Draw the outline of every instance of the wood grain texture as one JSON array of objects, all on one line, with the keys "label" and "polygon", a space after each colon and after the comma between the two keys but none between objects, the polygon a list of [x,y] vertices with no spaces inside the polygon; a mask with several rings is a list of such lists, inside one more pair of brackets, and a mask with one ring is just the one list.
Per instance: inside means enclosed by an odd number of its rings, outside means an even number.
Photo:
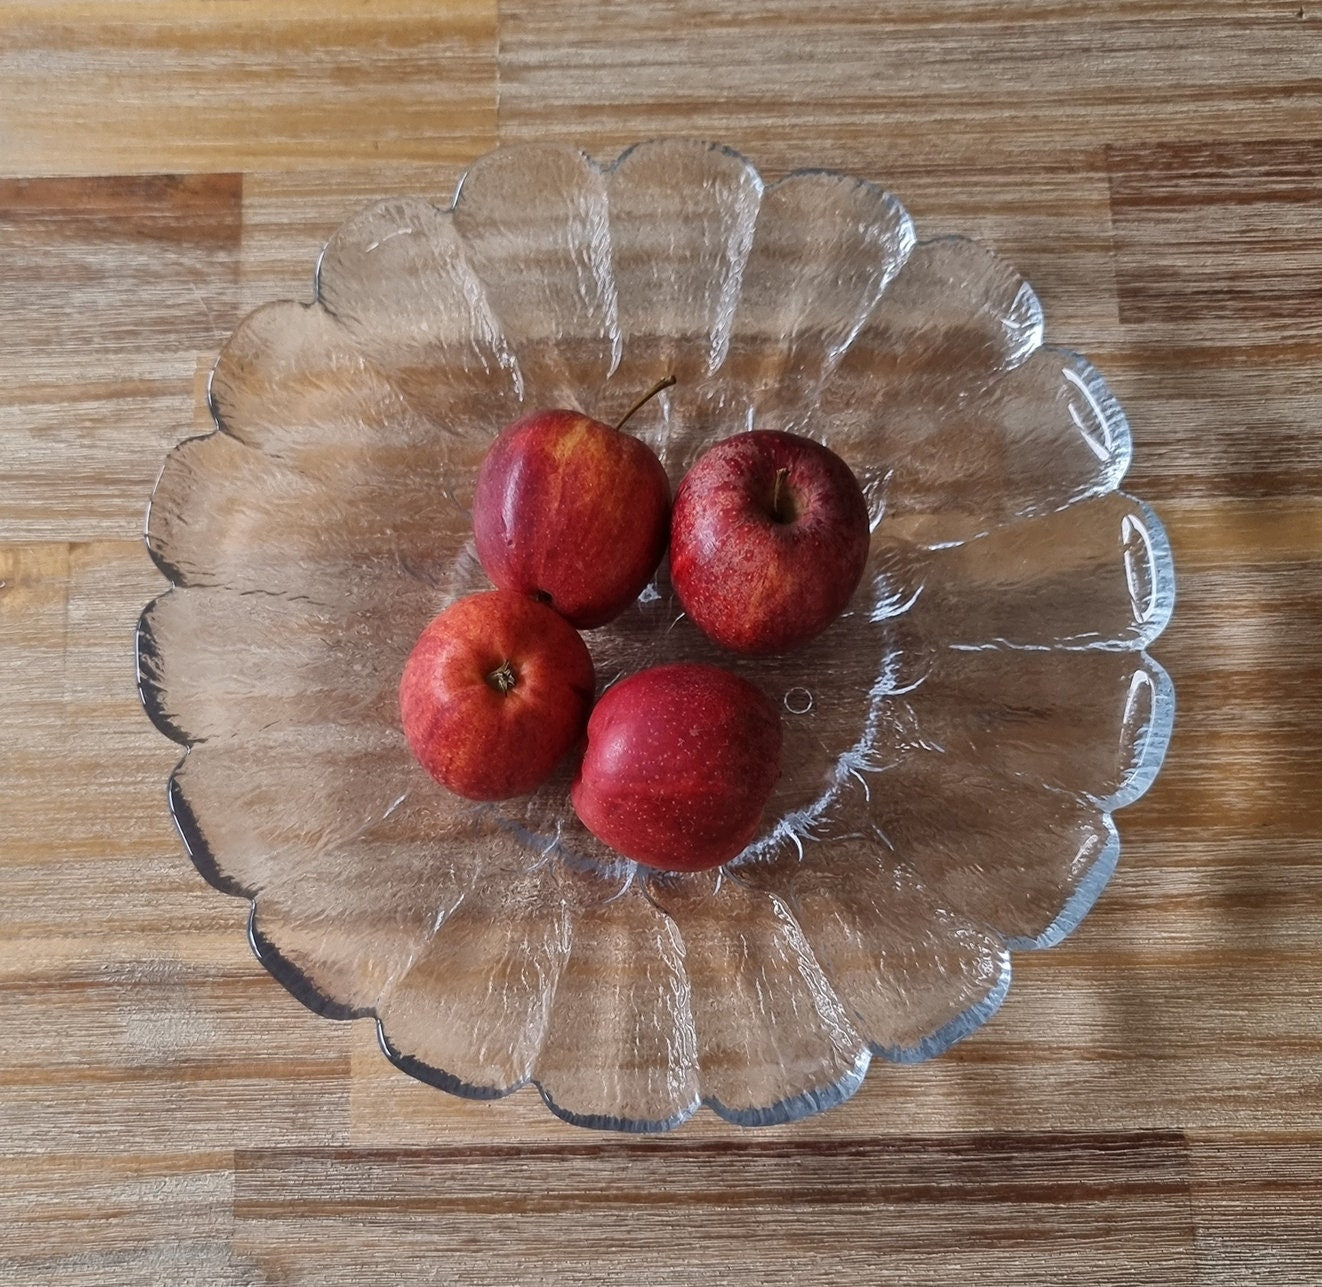
[{"label": "wood grain texture", "polygon": [[10,540],[81,539],[124,536],[137,527],[163,451],[190,429],[197,354],[215,349],[241,316],[237,294],[242,198],[241,175],[105,176],[83,180],[17,177],[0,179],[0,239],[7,302],[0,312],[0,428],[6,447],[6,486],[0,494],[0,525]]},{"label": "wood grain texture", "polygon": [[[565,0],[260,6],[248,0],[143,0],[132,7],[70,2],[0,6],[0,1023],[0,1281],[37,1285],[452,1283],[950,1283],[1314,1284],[1322,1280],[1322,714],[1322,349],[1318,239],[1322,17],[1313,6],[1237,0],[954,0],[574,3]],[[554,1120],[531,1089],[495,1103],[460,1102],[401,1076],[381,1058],[369,1023],[332,1024],[303,1010],[258,968],[244,941],[245,906],[206,887],[179,852],[162,793],[178,751],[146,724],[132,686],[132,623],[161,583],[138,539],[146,496],[167,445],[207,424],[200,390],[217,348],[242,313],[271,297],[309,298],[316,251],[341,220],[370,199],[402,191],[448,197],[464,164],[499,140],[570,139],[603,155],[657,132],[716,138],[744,147],[768,176],[819,163],[880,179],[906,201],[924,235],[957,231],[987,239],[1024,271],[1044,299],[1050,339],[1084,350],[1109,377],[1135,428],[1133,490],[1157,503],[1175,544],[1181,601],[1155,652],[1175,675],[1181,705],[1169,760],[1153,793],[1122,817],[1121,869],[1084,926],[1056,950],[1017,956],[1011,998],[990,1026],[930,1066],[876,1068],[849,1105],[797,1125],[744,1134],[704,1112],[672,1139],[633,1141],[587,1134]]]},{"label": "wood grain texture", "polygon": [[720,124],[720,138],[785,165],[816,163],[883,168],[886,162],[1039,158],[1103,144],[1186,140],[1292,138],[1314,131],[1322,85],[1317,73],[1322,24],[1312,7],[1258,0],[1122,0],[1102,6],[1079,0],[959,0],[937,6],[926,0],[829,0],[806,6],[791,0],[757,0],[737,7],[686,0],[619,5],[558,0],[506,0],[501,9],[501,137],[545,136],[626,144],[644,136],[705,133],[708,122]]},{"label": "wood grain texture", "polygon": [[[965,1253],[979,1263],[981,1282],[1019,1284],[1035,1249],[1049,1239],[1063,1269],[1052,1282],[1140,1282],[1148,1272],[1191,1279],[1195,1259],[1187,1149],[1180,1134],[1123,1135],[836,1139],[828,1143],[684,1143],[491,1147],[421,1150],[242,1151],[236,1158],[234,1209],[236,1241],[257,1264],[269,1263],[277,1249],[313,1243],[355,1226],[391,1231],[390,1250],[372,1266],[405,1278],[421,1264],[444,1263],[449,1279],[486,1287],[513,1282],[576,1283],[601,1281],[602,1267],[629,1284],[689,1282],[695,1265],[712,1266],[708,1281],[830,1282],[852,1277],[877,1284],[948,1282],[940,1259],[957,1219]],[[320,1282],[359,1282],[370,1267],[351,1253]],[[533,1249],[556,1242],[564,1248],[553,1264],[539,1261]],[[1114,1219],[1117,1202],[1132,1204],[1133,1221]],[[561,1241],[568,1225],[577,1231],[571,1243]]]},{"label": "wood grain texture", "polygon": [[353,0],[296,0],[271,7],[246,0],[148,0],[129,9],[110,0],[19,3],[0,9],[0,130],[12,171],[32,175],[216,171],[403,160],[463,160],[496,142],[496,0],[391,0],[366,6]]},{"label": "wood grain texture", "polygon": [[1318,1230],[1322,1225],[1322,1157],[1317,1141],[1221,1136],[1208,1139],[1194,1137],[1190,1142],[1191,1205],[1198,1216],[1196,1240],[1200,1287],[1236,1287],[1255,1282],[1306,1282],[1317,1277]]},{"label": "wood grain texture", "polygon": [[1112,208],[1118,249],[1117,288],[1122,321],[1182,323],[1195,316],[1201,324],[1254,322],[1265,328],[1280,328],[1290,339],[1318,339],[1322,322],[1315,305],[1322,296],[1322,250],[1315,233],[1322,210],[1322,139],[1270,139],[1113,147],[1108,150]]}]

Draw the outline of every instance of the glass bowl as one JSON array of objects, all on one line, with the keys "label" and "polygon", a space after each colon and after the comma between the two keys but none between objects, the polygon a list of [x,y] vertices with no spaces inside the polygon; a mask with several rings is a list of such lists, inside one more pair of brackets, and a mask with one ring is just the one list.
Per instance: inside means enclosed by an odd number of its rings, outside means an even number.
[{"label": "glass bowl", "polygon": [[[904,207],[874,183],[813,169],[765,185],[747,159],[719,145],[656,140],[603,165],[560,145],[501,148],[473,164],[449,207],[398,197],[366,209],[336,232],[317,263],[315,303],[274,302],[245,318],[217,360],[208,394],[217,429],[170,452],[148,507],[147,547],[173,586],[144,610],[136,642],[140,695],[157,727],[189,748],[169,781],[170,806],[189,854],[211,884],[251,901],[251,945],[273,975],[318,1013],[375,1018],[385,1054],[404,1071],[458,1095],[495,1098],[534,1081],[552,1112],[573,1123],[635,1131],[672,1129],[704,1104],[736,1124],[782,1123],[846,1100],[875,1058],[908,1063],[937,1055],[991,1017],[1009,988],[1011,950],[1050,947],[1078,924],[1109,878],[1119,854],[1112,814],[1150,786],[1166,749],[1174,704],[1169,676],[1143,651],[1167,623],[1174,595],[1170,550],[1154,513],[1117,489],[1131,457],[1127,421],[1097,371],[1078,355],[1043,344],[1039,301],[1011,267],[969,239],[918,240]],[[573,406],[611,422],[661,375],[679,380],[630,422],[677,480],[708,444],[749,427],[788,429],[828,442],[861,479],[874,519],[869,568],[845,615],[809,646],[779,658],[724,656],[682,616],[663,568],[632,609],[587,637],[602,685],[661,660],[711,659],[747,675],[784,708],[785,767],[758,839],[722,871],[671,877],[633,866],[592,839],[567,805],[572,763],[533,797],[480,806],[449,796],[412,761],[399,728],[395,689],[420,628],[454,598],[488,587],[471,544],[469,508],[477,465],[498,429],[532,406]]]}]

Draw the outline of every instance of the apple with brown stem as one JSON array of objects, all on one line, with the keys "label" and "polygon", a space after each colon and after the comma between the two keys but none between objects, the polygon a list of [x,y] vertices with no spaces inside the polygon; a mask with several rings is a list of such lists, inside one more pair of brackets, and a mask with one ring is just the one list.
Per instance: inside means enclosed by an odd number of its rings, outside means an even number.
[{"label": "apple with brown stem", "polygon": [[473,505],[473,527],[478,558],[496,586],[523,594],[551,606],[576,628],[589,629],[606,624],[636,600],[656,570],[667,545],[671,495],[667,474],[653,451],[643,442],[622,430],[643,403],[676,382],[673,376],[659,382],[613,427],[571,409],[536,410],[505,428],[486,454],[479,471]]},{"label": "apple with brown stem", "polygon": [[594,696],[594,671],[588,650],[578,633],[553,610],[511,591],[499,590],[466,596],[446,609],[426,626],[406,662],[398,693],[404,734],[416,758],[434,778],[455,793],[474,800],[496,800],[531,792],[541,785],[582,734]]},{"label": "apple with brown stem", "polygon": [[822,632],[844,610],[864,571],[871,537],[867,503],[855,475],[838,455],[815,440],[781,431],[751,431],[723,440],[702,455],[681,481],[671,516],[670,576],[681,605],[697,626],[714,641],[739,653],[764,654],[794,649]]}]

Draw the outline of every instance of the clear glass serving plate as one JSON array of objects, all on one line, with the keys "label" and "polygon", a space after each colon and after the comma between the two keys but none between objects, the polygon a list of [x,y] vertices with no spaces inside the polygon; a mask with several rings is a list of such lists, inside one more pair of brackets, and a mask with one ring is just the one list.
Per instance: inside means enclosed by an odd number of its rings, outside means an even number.
[{"label": "clear glass serving plate", "polygon": [[[270,972],[311,1008],[335,1018],[374,1017],[384,1053],[404,1071],[458,1095],[495,1098],[534,1081],[551,1110],[572,1123],[644,1132],[676,1127],[701,1105],[748,1126],[791,1120],[846,1100],[876,1058],[907,1063],[935,1056],[988,1020],[1007,993],[1013,950],[1048,948],[1076,927],[1112,874],[1120,848],[1112,814],[1148,789],[1165,754],[1174,706],[1170,678],[1145,652],[1172,611],[1174,570],[1161,525],[1147,506],[1118,490],[1132,451],[1126,419],[1098,372],[1080,355],[1043,344],[1043,315],[1031,287],[983,246],[957,237],[921,242],[900,202],[870,181],[809,169],[766,185],[748,160],[721,146],[656,140],[603,164],[559,145],[500,149],[472,165],[449,208],[419,198],[389,199],[350,219],[322,252],[313,304],[273,303],[247,317],[219,356],[209,390],[217,430],[171,451],[149,504],[147,546],[173,586],[144,610],[136,643],[140,694],[158,728],[189,748],[169,782],[169,801],[191,859],[218,889],[252,900],[251,943]],[[785,767],[759,838],[722,871],[676,877],[634,867],[586,834],[566,801],[572,763],[534,796],[492,806],[451,797],[413,763],[399,728],[395,687],[420,628],[451,600],[488,585],[473,553],[468,511],[478,462],[498,429],[530,407],[569,405],[611,422],[660,375],[679,382],[631,421],[677,481],[706,445],[749,427],[790,429],[828,442],[860,476],[875,516],[870,566],[845,616],[802,651],[752,660],[719,654],[680,613],[664,571],[621,619],[587,635],[601,684],[665,659],[712,659],[748,675],[784,708]]]}]

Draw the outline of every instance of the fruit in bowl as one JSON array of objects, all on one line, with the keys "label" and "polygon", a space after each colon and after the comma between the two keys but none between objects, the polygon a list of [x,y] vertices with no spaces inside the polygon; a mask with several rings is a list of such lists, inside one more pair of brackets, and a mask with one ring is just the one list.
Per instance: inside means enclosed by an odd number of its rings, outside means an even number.
[{"label": "fruit in bowl", "polygon": [[[267,306],[244,321],[213,373],[212,408],[226,430],[175,449],[153,494],[147,541],[173,588],[150,606],[138,628],[138,687],[156,725],[192,748],[171,779],[171,802],[190,855],[218,886],[253,900],[252,941],[274,975],[320,1012],[377,1015],[382,1049],[409,1075],[482,1099],[534,1080],[552,1113],[585,1126],[651,1131],[675,1128],[703,1104],[742,1126],[783,1122],[846,1100],[872,1057],[909,1062],[936,1054],[994,1014],[1010,980],[1010,948],[1047,946],[1070,931],[1105,884],[1117,852],[1112,814],[1151,785],[1169,740],[1174,690],[1145,650],[1167,622],[1174,588],[1169,547],[1149,509],[1117,490],[1132,453],[1126,418],[1100,375],[1083,359],[1042,345],[1042,312],[1024,279],[982,247],[955,237],[919,242],[904,209],[876,183],[812,169],[769,184],[730,149],[671,139],[598,162],[569,146],[528,144],[478,161],[452,208],[394,197],[346,223],[319,260],[315,303]],[[904,556],[891,582],[859,586],[848,612],[798,653],[740,663],[784,712],[783,773],[762,826],[803,846],[774,844],[745,880],[632,878],[558,840],[574,823],[561,790],[497,809],[434,799],[403,738],[376,735],[410,645],[443,601],[477,590],[470,500],[493,408],[557,404],[549,389],[599,390],[663,353],[692,373],[726,353],[712,390],[760,373],[725,409],[734,434],[751,408],[770,428],[813,421],[862,474],[864,458],[892,473],[886,500]],[[664,584],[592,644],[604,676],[688,655],[697,642]],[[900,746],[870,745],[879,702],[892,702]],[[707,425],[676,418],[675,455],[689,451]]]},{"label": "fruit in bowl", "polygon": [[692,663],[654,666],[620,681],[601,697],[588,722],[586,751],[570,794],[580,820],[601,841],[638,862],[670,871],[695,871],[715,867],[739,854],[754,837],[780,771],[781,727],[778,711],[754,684],[719,667]]},{"label": "fruit in bowl", "polygon": [[546,779],[583,732],[594,693],[594,671],[589,651],[578,633],[550,608],[508,590],[497,590],[463,597],[431,621],[420,636],[405,665],[398,693],[404,734],[415,757],[434,778],[455,793],[474,800],[498,800],[532,791]]},{"label": "fruit in bowl", "polygon": [[486,454],[478,473],[473,504],[473,523],[477,554],[490,579],[499,587],[528,595],[554,608],[577,629],[589,629],[605,625],[633,602],[651,579],[666,548],[671,498],[669,480],[659,460],[645,443],[623,431],[625,423],[645,402],[675,381],[672,376],[656,385],[613,427],[571,409],[536,410],[503,430]]},{"label": "fruit in bowl", "polygon": [[866,500],[852,470],[834,451],[804,436],[778,431],[750,431],[718,442],[698,459],[679,485],[672,514],[670,541],[671,579],[682,606],[697,626],[712,640],[738,653],[765,654],[789,650],[817,636],[843,611],[861,578],[868,554],[870,524]]}]

